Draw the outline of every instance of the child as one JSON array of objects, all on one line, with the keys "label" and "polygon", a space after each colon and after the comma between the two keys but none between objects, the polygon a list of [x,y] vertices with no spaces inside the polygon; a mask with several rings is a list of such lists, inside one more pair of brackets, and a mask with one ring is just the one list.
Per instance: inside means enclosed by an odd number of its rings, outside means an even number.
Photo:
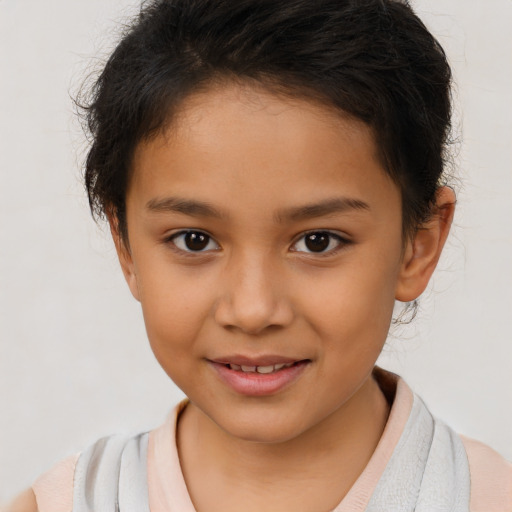
[{"label": "child", "polygon": [[283,3],[272,0],[166,0],[149,3],[113,53],[97,83],[87,117],[94,141],[87,158],[85,179],[93,212],[108,217],[122,268],[132,294],[141,303],[150,344],[161,366],[187,396],[162,427],[128,440],[117,436],[104,439],[42,476],[16,506],[21,510],[60,511],[305,511],[512,511],[512,467],[491,449],[459,436],[433,416],[400,378],[374,366],[388,333],[395,300],[413,304],[427,285],[441,253],[453,216],[455,196],[442,177],[450,119],[450,71],[442,49],[406,4],[395,0],[295,0]]}]

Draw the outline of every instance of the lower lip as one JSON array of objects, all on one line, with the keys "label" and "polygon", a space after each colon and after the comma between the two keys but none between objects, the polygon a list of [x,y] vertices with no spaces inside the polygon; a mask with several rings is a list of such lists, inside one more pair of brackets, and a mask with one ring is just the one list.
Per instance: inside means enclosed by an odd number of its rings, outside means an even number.
[{"label": "lower lip", "polygon": [[295,381],[302,375],[310,361],[301,361],[290,367],[279,370],[269,374],[262,374],[255,372],[245,372],[233,370],[224,364],[209,361],[210,363],[224,382],[237,393],[249,396],[263,396],[276,394]]}]

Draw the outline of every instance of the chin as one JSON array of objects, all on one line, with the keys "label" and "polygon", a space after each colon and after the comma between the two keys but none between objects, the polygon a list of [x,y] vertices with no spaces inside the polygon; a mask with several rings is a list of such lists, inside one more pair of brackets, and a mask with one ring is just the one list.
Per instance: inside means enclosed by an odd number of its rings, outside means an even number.
[{"label": "chin", "polygon": [[302,432],[298,427],[297,422],[292,419],[289,414],[282,413],[278,417],[259,415],[258,419],[251,415],[243,419],[237,418],[216,422],[221,429],[230,436],[243,441],[266,444],[277,444],[287,442],[299,436]]}]

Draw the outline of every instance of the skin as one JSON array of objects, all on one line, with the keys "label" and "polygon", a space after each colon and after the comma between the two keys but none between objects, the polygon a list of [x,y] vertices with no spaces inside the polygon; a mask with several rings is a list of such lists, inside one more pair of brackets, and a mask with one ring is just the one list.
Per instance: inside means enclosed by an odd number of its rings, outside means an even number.
[{"label": "skin", "polygon": [[[450,188],[438,192],[439,213],[410,240],[403,241],[400,191],[378,162],[373,135],[367,125],[306,100],[282,98],[260,89],[235,84],[209,89],[186,100],[168,131],[137,147],[127,199],[128,246],[119,239],[114,220],[112,226],[123,271],[134,297],[141,302],[150,343],[161,366],[191,400],[178,424],[178,446],[185,479],[197,511],[236,510],[268,510],[269,495],[276,510],[330,510],[342,499],[370,458],[383,431],[389,407],[371,373],[387,336],[395,300],[412,301],[424,290],[439,258],[452,219],[454,198]],[[270,396],[250,397],[237,393],[218,378],[209,361],[232,354],[255,357],[272,353],[309,362],[299,378],[286,388]],[[343,198],[366,204],[366,208],[348,208],[312,216],[290,216],[291,211]],[[329,231],[335,235],[325,253],[310,253],[304,242],[304,232]],[[179,233],[189,228],[211,236],[204,251],[190,252]],[[207,203],[219,216],[207,215],[203,208],[176,211],[170,198]]]},{"label": "skin", "polygon": [[6,506],[4,508],[0,507],[0,512],[38,512],[38,509],[36,499],[34,492],[30,489],[28,489],[21,494],[13,501]]},{"label": "skin", "polygon": [[[123,272],[133,295],[141,303],[150,344],[161,366],[191,400],[178,422],[178,451],[188,489],[197,512],[243,510],[331,511],[343,498],[367,464],[381,436],[390,408],[371,373],[387,336],[395,300],[412,301],[423,292],[438,260],[453,217],[454,197],[450,188],[438,189],[436,214],[409,240],[402,240],[401,192],[384,171],[378,159],[372,131],[363,123],[308,100],[284,98],[254,87],[225,84],[187,98],[168,130],[137,147],[127,197],[128,241],[120,238],[115,217],[110,222]],[[223,383],[209,361],[235,354],[253,357],[271,354],[308,361],[298,378],[278,392],[265,396],[244,396]],[[204,251],[189,251],[180,233],[188,228],[211,236]],[[326,252],[310,252],[303,236],[311,231],[332,233]],[[341,202],[342,208],[309,209],[309,216],[303,207]],[[204,203],[217,212],[214,217],[205,210]],[[188,206],[176,209],[177,199]]]}]

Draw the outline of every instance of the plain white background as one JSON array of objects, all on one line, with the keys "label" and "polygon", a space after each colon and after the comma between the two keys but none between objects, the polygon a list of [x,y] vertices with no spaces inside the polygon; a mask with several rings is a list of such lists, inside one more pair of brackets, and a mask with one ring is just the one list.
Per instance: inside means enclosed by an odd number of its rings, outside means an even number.
[{"label": "plain white background", "polygon": [[[124,283],[107,230],[92,223],[80,181],[80,168],[86,146],[70,100],[86,73],[108,53],[118,22],[136,10],[137,2],[124,0],[0,0],[0,469],[0,502],[31,483],[36,476],[64,456],[77,452],[99,437],[114,432],[131,432],[156,426],[181,395],[155,362],[146,339],[139,305],[131,298]],[[422,299],[419,318],[408,328],[394,329],[380,363],[402,374],[438,416],[442,417],[459,432],[482,440],[512,459],[512,207],[512,34],[509,29],[512,18],[511,0],[417,0],[412,4],[446,49],[455,72],[456,125],[462,140],[456,155],[459,200],[454,229],[432,286]]]}]

